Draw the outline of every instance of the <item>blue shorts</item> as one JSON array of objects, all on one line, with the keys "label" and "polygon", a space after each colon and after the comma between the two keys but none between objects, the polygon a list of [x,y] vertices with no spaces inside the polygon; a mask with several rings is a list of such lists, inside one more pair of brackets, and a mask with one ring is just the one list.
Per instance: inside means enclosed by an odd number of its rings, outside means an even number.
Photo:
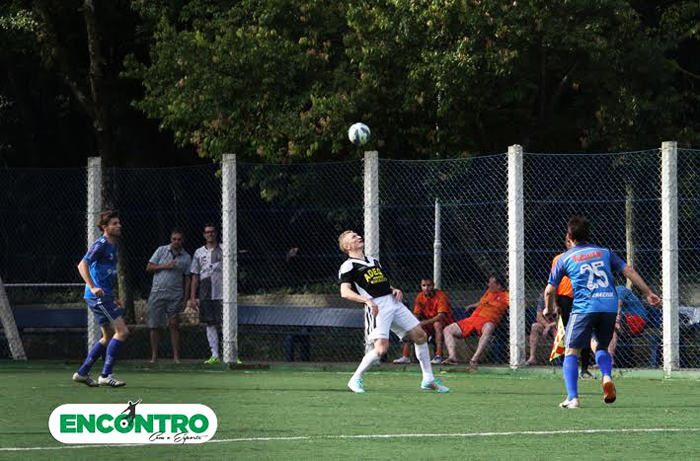
[{"label": "blue shorts", "polygon": [[582,349],[589,346],[592,333],[594,333],[597,340],[599,349],[606,349],[614,334],[617,313],[603,312],[597,312],[593,313],[571,313],[566,329],[565,338],[565,347],[570,348]]},{"label": "blue shorts", "polygon": [[88,306],[92,311],[101,326],[110,324],[111,323],[118,318],[123,316],[123,309],[117,308],[113,298],[109,298],[103,297],[104,298],[89,299],[85,299]]}]

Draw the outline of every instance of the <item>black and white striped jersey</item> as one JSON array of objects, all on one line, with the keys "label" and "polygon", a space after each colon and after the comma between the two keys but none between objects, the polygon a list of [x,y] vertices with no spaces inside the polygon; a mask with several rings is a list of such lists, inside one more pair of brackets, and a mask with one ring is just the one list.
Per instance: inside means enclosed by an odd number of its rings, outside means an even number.
[{"label": "black and white striped jersey", "polygon": [[391,285],[387,276],[383,270],[378,260],[370,256],[366,256],[364,260],[349,258],[341,265],[339,272],[339,283],[350,283],[354,291],[362,296],[372,298],[376,298],[387,295],[392,293]]}]

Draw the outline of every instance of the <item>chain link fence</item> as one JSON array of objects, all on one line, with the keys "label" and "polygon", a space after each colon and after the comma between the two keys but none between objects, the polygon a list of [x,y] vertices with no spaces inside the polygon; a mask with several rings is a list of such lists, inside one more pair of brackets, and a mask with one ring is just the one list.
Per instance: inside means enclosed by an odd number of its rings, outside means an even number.
[{"label": "chain link fence", "polygon": [[[338,298],[337,272],[345,257],[338,249],[337,236],[347,228],[364,233],[366,165],[361,160],[324,164],[266,165],[238,163],[236,180],[237,222],[238,352],[243,361],[359,361],[364,349],[362,308]],[[378,160],[379,257],[393,285],[404,289],[406,305],[412,309],[421,278],[433,276],[449,297],[457,321],[473,313],[467,307],[485,294],[490,274],[508,275],[508,155],[500,154],[475,158],[423,161]],[[592,242],[609,247],[630,262],[661,296],[661,213],[660,150],[587,155],[524,153],[523,177],[526,339],[529,344],[531,325],[536,322],[537,301],[546,284],[552,258],[565,250],[563,241],[568,217],[581,212],[592,220]],[[86,247],[86,170],[0,170],[0,178],[6,189],[0,209],[1,227],[0,272],[13,309],[84,308],[80,286],[55,288],[13,285],[19,283],[81,283],[76,267]],[[123,358],[146,360],[151,355],[145,314],[153,276],[144,269],[157,247],[168,244],[172,228],[182,229],[188,254],[204,244],[203,225],[207,222],[221,223],[222,189],[219,164],[193,167],[160,169],[119,169],[111,171],[114,186],[107,189],[105,203],[121,211],[124,235],[120,249],[122,298],[128,298],[127,319],[133,332]],[[680,367],[700,368],[700,283],[700,194],[698,178],[700,151],[678,149],[678,235]],[[643,305],[645,328],[636,334],[620,334],[614,355],[617,366],[659,367],[663,360],[661,310]],[[70,343],[62,336],[65,329],[20,329],[29,358],[81,358],[84,354],[84,327],[70,331]],[[197,314],[186,309],[181,316],[181,358],[200,361],[210,356],[206,336]],[[508,313],[500,321],[482,363],[510,363]],[[545,365],[553,338],[538,339],[533,358]],[[477,336],[460,342],[459,359],[467,362],[475,350]],[[161,336],[159,355],[167,359],[172,353],[166,331]],[[0,334],[0,357],[9,357],[7,340]],[[394,340],[387,359],[400,355],[401,345]]]},{"label": "chain link fence", "polygon": [[[591,241],[595,244],[610,248],[635,268],[655,292],[659,293],[661,272],[660,203],[660,154],[659,149],[639,152],[591,155],[549,154],[524,154],[524,166],[525,270],[528,335],[532,334],[531,327],[536,321],[536,308],[539,296],[546,285],[553,258],[566,250],[565,244],[566,224],[570,216],[582,213],[591,221]],[[633,312],[646,320],[645,330],[632,334],[619,331],[614,356],[615,364],[624,367],[659,367],[661,360],[661,310],[645,305],[642,310]],[[535,343],[535,337],[528,347],[528,356],[540,363],[548,363],[553,338],[551,334]],[[614,283],[619,286],[627,283],[623,276],[618,276]],[[623,314],[633,315],[625,305]],[[532,354],[532,344],[538,349]],[[621,327],[627,325],[623,317]]]},{"label": "chain link fence", "polygon": [[[379,160],[380,223],[380,261],[388,270],[392,283],[405,290],[405,302],[412,311],[415,298],[420,291],[421,278],[439,278],[436,283],[449,297],[455,319],[460,320],[469,316],[473,310],[465,307],[478,301],[487,289],[489,276],[493,274],[507,275],[507,159],[505,153],[471,159],[460,159],[425,161]],[[508,314],[497,324],[492,343],[481,360],[487,363],[508,363]],[[440,220],[441,255],[440,260],[440,277],[434,277],[434,243],[437,218]],[[468,362],[475,350],[479,338],[471,336],[457,350],[460,361]],[[388,356],[400,354],[397,348],[392,348]],[[436,218],[436,203],[440,206]]]},{"label": "chain link fence", "polygon": [[700,362],[700,150],[678,149],[678,247],[679,309],[680,318],[679,327],[679,363],[681,368],[700,368]]}]

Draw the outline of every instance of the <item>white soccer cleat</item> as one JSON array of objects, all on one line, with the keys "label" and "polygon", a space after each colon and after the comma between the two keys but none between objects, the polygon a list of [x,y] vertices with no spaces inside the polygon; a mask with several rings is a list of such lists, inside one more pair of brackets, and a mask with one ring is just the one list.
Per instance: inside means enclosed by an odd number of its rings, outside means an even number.
[{"label": "white soccer cleat", "polygon": [[442,362],[442,358],[440,355],[437,355],[431,360],[431,364],[441,364]]},{"label": "white soccer cleat", "polygon": [[569,400],[567,397],[567,399],[559,404],[559,407],[567,409],[575,409],[580,408],[580,403],[578,398],[576,398]]},{"label": "white soccer cleat", "polygon": [[111,374],[106,377],[99,376],[98,380],[99,386],[120,387],[125,386],[126,383],[115,378],[114,378],[113,374]]},{"label": "white soccer cleat", "polygon": [[353,392],[356,393],[361,393],[359,394],[365,393],[363,383],[363,379],[359,378],[360,379],[351,379],[348,383],[348,389]]},{"label": "white soccer cleat", "polygon": [[411,363],[411,359],[408,357],[403,356],[399,358],[398,358],[393,361],[394,364],[409,364]]},{"label": "white soccer cleat", "polygon": [[76,372],[74,374],[72,378],[73,381],[87,385],[89,387],[97,387],[100,385],[95,380],[88,375],[83,376]]}]

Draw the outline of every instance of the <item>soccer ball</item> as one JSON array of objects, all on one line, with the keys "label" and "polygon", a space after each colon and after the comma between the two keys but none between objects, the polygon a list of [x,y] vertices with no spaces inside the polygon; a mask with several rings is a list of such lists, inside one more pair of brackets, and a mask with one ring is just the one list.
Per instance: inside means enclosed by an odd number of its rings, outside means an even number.
[{"label": "soccer ball", "polygon": [[368,126],[360,122],[354,124],[349,128],[348,133],[348,137],[351,142],[356,145],[364,145],[369,140],[371,132]]}]

